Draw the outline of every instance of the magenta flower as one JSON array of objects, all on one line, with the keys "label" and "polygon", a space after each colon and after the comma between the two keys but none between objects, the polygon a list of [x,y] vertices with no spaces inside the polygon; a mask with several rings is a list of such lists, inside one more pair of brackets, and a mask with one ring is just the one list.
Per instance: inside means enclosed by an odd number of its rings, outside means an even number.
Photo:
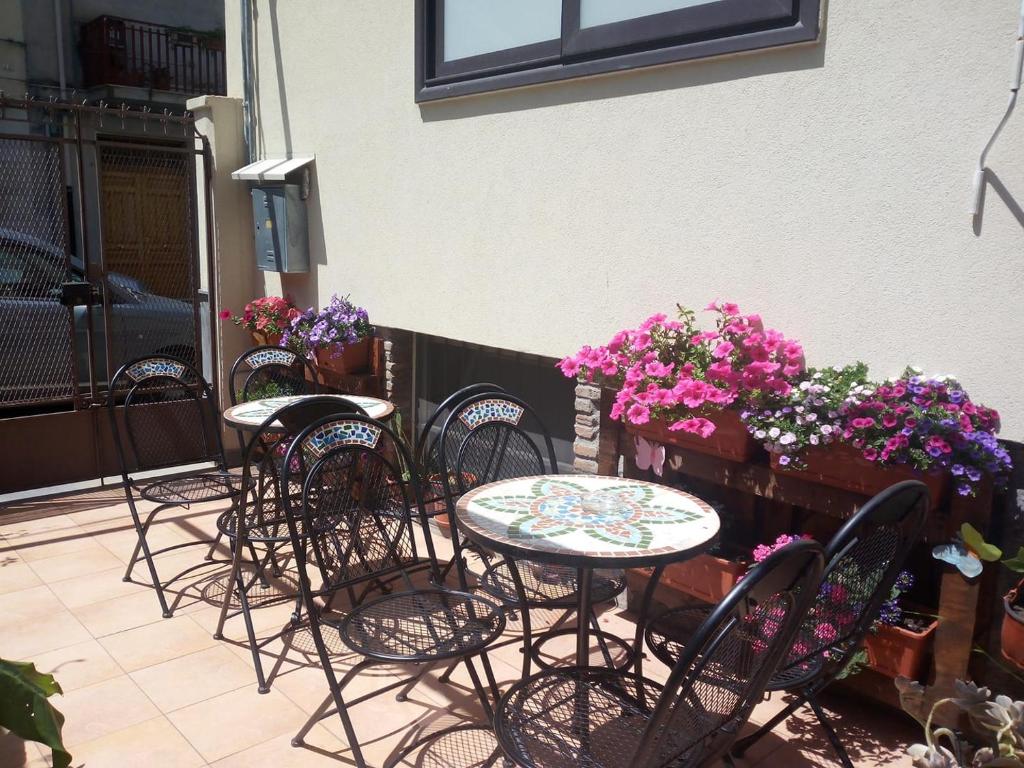
[{"label": "magenta flower", "polygon": [[646,406],[637,403],[629,407],[626,415],[629,421],[634,424],[638,425],[647,424],[650,420],[650,409]]}]

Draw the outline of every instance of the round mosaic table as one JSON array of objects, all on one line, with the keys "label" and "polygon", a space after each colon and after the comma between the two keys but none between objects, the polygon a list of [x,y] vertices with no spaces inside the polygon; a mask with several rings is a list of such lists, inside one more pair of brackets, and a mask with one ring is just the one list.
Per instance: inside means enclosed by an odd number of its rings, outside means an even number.
[{"label": "round mosaic table", "polygon": [[[290,404],[312,397],[336,397],[350,402],[362,408],[369,417],[379,420],[387,418],[394,410],[394,405],[390,401],[363,395],[297,395],[266,398],[237,404],[226,409],[223,413],[224,421],[231,427],[244,430],[256,430],[277,411]],[[284,428],[275,421],[269,429],[279,430]]]},{"label": "round mosaic table", "polygon": [[[688,559],[706,549],[719,532],[720,520],[709,504],[689,494],[663,485],[622,478],[585,475],[550,475],[498,481],[467,492],[456,504],[456,521],[460,531],[477,544],[511,558],[577,568],[578,587],[576,664],[589,665],[589,624],[592,576],[594,568],[654,567],[641,613],[644,613],[663,566]],[[632,656],[639,658],[640,624]]]}]

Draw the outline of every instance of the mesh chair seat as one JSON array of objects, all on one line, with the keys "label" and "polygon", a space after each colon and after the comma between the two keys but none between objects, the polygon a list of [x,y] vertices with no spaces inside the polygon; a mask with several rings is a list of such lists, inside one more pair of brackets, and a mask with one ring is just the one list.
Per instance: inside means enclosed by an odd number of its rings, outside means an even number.
[{"label": "mesh chair seat", "polygon": [[[631,762],[639,747],[654,707],[662,693],[662,687],[653,681],[600,668],[575,668],[541,673],[516,684],[504,696],[495,715],[494,729],[502,746],[518,765],[602,768],[635,768]],[[691,735],[680,729],[674,734],[679,745]],[[700,714],[691,706],[689,713],[699,721]],[[701,732],[698,724],[691,733]]]},{"label": "mesh chair seat", "polygon": [[501,634],[505,626],[505,617],[500,607],[479,596],[454,591],[437,589],[388,594],[359,606],[348,613],[338,627],[342,640],[353,650],[367,657],[384,661],[431,661],[460,657],[481,650]]},{"label": "mesh chair seat", "polygon": [[[528,605],[536,607],[575,607],[577,600],[577,569],[570,567],[519,561],[517,565]],[[479,586],[482,591],[506,603],[518,603],[519,598],[507,560],[487,564],[480,577]],[[624,570],[595,569],[592,582],[592,599],[594,603],[605,602],[613,599],[625,589],[626,583]]]},{"label": "mesh chair seat", "polygon": [[155,503],[183,505],[234,498],[253,486],[252,480],[244,484],[241,476],[225,472],[217,472],[157,481],[137,488],[142,498]]},{"label": "mesh chair seat", "polygon": [[[645,641],[654,656],[668,666],[673,666],[681,656],[692,635],[711,614],[715,606],[685,606],[664,612],[649,623],[645,631]],[[771,691],[786,690],[814,679],[820,674],[827,659],[822,652],[788,666],[782,666],[772,677],[765,690]]]}]

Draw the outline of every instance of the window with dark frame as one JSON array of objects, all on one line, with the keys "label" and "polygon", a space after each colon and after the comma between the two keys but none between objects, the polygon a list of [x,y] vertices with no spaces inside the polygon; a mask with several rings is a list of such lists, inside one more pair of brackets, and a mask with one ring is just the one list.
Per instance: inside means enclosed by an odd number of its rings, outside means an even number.
[{"label": "window with dark frame", "polygon": [[736,52],[817,40],[821,0],[513,0],[416,0],[416,100],[423,101]]}]

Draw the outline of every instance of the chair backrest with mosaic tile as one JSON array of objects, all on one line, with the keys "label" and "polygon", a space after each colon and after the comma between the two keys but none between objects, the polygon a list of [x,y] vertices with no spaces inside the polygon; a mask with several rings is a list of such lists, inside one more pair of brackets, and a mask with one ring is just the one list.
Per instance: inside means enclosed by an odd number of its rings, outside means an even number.
[{"label": "chair backrest with mosaic tile", "polygon": [[[252,433],[243,448],[243,486],[250,477],[255,483],[255,493],[247,495],[241,503],[251,505],[254,511],[250,516],[256,525],[283,520],[283,509],[276,502],[280,497],[281,467],[284,455],[294,439],[309,425],[324,418],[351,415],[367,416],[365,411],[356,403],[341,397],[322,395],[308,397],[284,406],[265,419],[258,429]],[[298,473],[293,473],[290,479],[289,492],[297,498],[301,496],[303,477]]]},{"label": "chair backrest with mosaic tile", "polygon": [[307,358],[289,349],[276,346],[262,345],[251,349],[242,354],[232,366],[229,378],[231,385],[229,389],[232,404],[272,397],[320,393],[320,389],[314,369]]},{"label": "chair backrest with mosaic tile", "polygon": [[442,480],[447,496],[454,498],[480,485],[499,480],[534,475],[559,473],[550,433],[530,406],[519,398],[506,393],[482,393],[464,400],[453,409],[446,420],[439,441],[438,457],[442,466]]},{"label": "chair backrest with mosaic tile", "polygon": [[795,634],[812,602],[823,571],[824,553],[819,543],[801,540],[778,551],[754,567],[722,601],[696,631],[673,668],[645,728],[637,753],[623,764],[651,766],[705,766],[726,752],[761,698],[772,675],[791,645]]},{"label": "chair backrest with mosaic tile", "polygon": [[798,669],[814,658],[825,662],[821,667],[821,676],[841,672],[878,617],[884,602],[890,598],[893,587],[913,546],[920,537],[929,508],[928,488],[921,482],[910,480],[892,486],[873,497],[833,536],[826,549],[827,568],[816,601],[799,632],[783,669]]},{"label": "chair backrest with mosaic tile", "polygon": [[183,360],[169,356],[155,355],[136,359],[124,364],[113,377],[108,395],[108,413],[123,474],[211,461],[223,469],[226,465],[216,403],[209,385],[193,366]]},{"label": "chair backrest with mosaic tile", "polygon": [[[403,478],[402,466],[412,466],[408,451],[387,425],[362,415],[321,418],[301,431],[290,445],[283,461],[283,483],[290,487],[301,477],[302,494],[288,493],[285,499],[285,512],[304,588],[314,595],[309,570],[315,569],[323,586],[314,594],[324,594],[389,574],[406,570],[419,563],[413,525],[421,525],[431,563],[437,567],[416,477]],[[308,548],[301,543],[308,536]]]}]

